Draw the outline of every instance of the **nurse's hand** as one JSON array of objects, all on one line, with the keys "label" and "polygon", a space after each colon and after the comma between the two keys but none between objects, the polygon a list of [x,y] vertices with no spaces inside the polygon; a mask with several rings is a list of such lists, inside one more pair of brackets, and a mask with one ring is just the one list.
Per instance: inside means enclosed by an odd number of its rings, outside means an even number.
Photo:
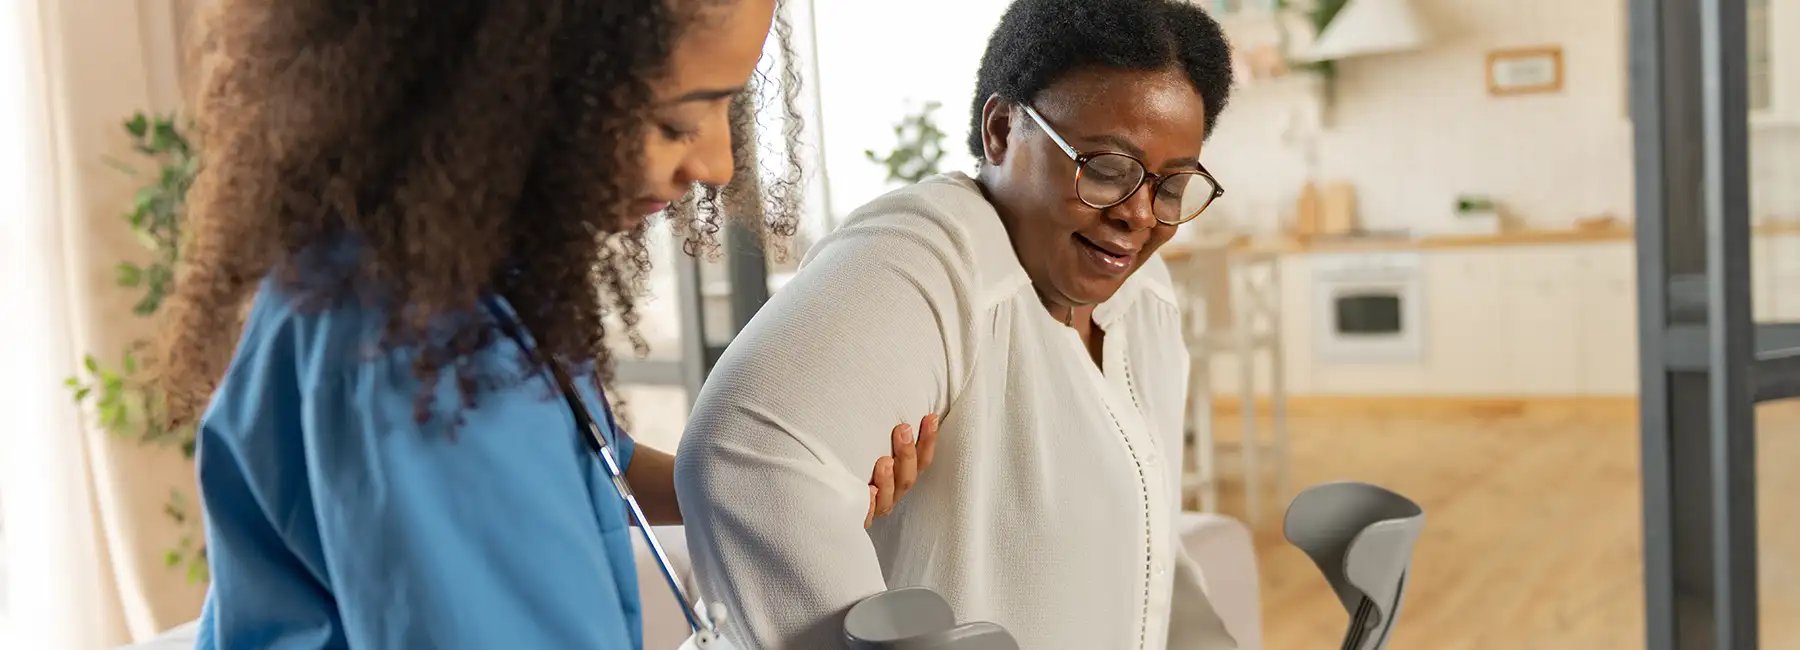
[{"label": "nurse's hand", "polygon": [[921,421],[914,437],[914,427],[907,424],[898,425],[891,431],[893,455],[877,459],[869,485],[870,505],[864,524],[867,529],[875,518],[889,514],[895,505],[916,482],[919,475],[932,463],[938,431],[938,415],[926,415]]}]

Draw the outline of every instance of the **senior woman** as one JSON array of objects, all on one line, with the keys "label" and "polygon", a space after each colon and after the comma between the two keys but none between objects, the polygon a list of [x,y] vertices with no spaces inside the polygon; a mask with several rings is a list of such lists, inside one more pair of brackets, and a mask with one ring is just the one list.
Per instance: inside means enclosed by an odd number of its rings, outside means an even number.
[{"label": "senior woman", "polygon": [[[703,390],[677,456],[677,489],[705,596],[732,605],[737,642],[759,648],[842,648],[842,612],[866,595],[897,586],[926,585],[947,597],[960,620],[987,620],[1006,626],[1025,648],[1227,648],[1235,646],[1207,599],[1196,564],[1182,553],[1175,526],[1188,363],[1169,274],[1154,252],[1223,192],[1197,160],[1231,85],[1228,45],[1217,23],[1191,4],[1172,0],[1018,0],[1001,19],[980,66],[969,147],[982,163],[976,176],[943,175],[876,199],[815,248],[797,278],[758,314],[723,357]],[[868,497],[862,469],[890,450],[888,439],[869,433],[918,411],[942,414],[937,463],[897,509],[867,532],[854,524]],[[773,497],[741,499],[748,488]]]}]

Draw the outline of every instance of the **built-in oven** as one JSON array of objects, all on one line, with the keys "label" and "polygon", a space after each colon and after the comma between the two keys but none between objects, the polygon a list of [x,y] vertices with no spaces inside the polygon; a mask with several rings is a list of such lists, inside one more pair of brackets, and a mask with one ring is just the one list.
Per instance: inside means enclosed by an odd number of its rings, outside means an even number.
[{"label": "built-in oven", "polygon": [[1422,296],[1422,256],[1415,252],[1358,252],[1314,255],[1310,265],[1315,287],[1314,322],[1314,354],[1318,361],[1329,363],[1418,363],[1424,359],[1424,344]]}]

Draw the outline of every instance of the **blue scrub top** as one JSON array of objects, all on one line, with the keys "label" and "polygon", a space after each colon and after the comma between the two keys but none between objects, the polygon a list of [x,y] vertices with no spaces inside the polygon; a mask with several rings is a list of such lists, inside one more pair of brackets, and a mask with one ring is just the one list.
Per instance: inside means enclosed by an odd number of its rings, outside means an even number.
[{"label": "blue scrub top", "polygon": [[[383,315],[379,309],[349,305],[322,311],[302,312],[271,282],[263,283],[230,367],[198,429],[198,463],[212,581],[200,623],[199,650],[350,648],[497,649],[501,648],[636,649],[643,644],[635,563],[625,507],[553,384],[541,374],[481,391],[473,408],[454,414],[463,399],[448,371],[434,386],[436,418],[421,425],[414,414],[421,385],[412,373],[413,355],[379,346]],[[514,341],[500,336],[471,360],[482,376],[519,376],[524,367]],[[601,394],[586,377],[578,389],[604,428]],[[634,447],[629,437],[608,431],[619,461],[628,464]]]}]

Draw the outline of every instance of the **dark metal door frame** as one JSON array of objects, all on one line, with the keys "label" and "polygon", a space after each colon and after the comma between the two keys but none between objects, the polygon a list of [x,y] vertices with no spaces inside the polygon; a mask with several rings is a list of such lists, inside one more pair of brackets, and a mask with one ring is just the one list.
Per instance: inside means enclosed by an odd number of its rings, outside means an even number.
[{"label": "dark metal door frame", "polygon": [[1650,650],[1755,650],[1759,645],[1755,446],[1755,403],[1800,396],[1800,324],[1753,323],[1751,275],[1746,0],[1630,0],[1631,103],[1634,126],[1644,524],[1644,545],[1647,640]]}]

